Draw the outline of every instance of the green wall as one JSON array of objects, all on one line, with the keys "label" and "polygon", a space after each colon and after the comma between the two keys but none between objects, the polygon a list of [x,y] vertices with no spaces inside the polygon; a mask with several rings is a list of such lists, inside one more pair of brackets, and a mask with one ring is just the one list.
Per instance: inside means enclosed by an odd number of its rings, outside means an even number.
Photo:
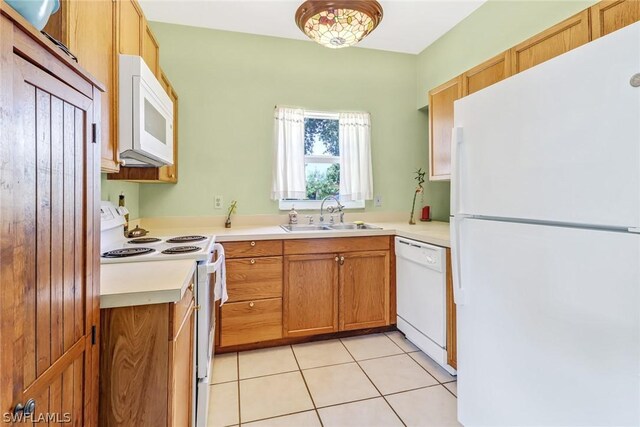
[{"label": "green wall", "polygon": [[109,181],[106,174],[101,174],[101,200],[105,200],[113,202],[117,207],[119,196],[122,192],[125,196],[125,203],[130,212],[130,220],[137,219],[140,217],[139,201],[140,203],[140,184],[123,181]]},{"label": "green wall", "polygon": [[[133,218],[140,216],[202,216],[223,214],[223,210],[214,210],[214,195],[223,195],[226,206],[232,198],[239,201],[239,215],[278,213],[277,204],[269,199],[271,178],[272,110],[275,104],[298,106],[320,110],[365,110],[373,114],[372,140],[375,194],[383,196],[383,208],[375,208],[368,201],[366,211],[409,211],[413,187],[412,170],[427,166],[427,91],[506,49],[595,3],[595,0],[490,0],[418,55],[400,54],[360,48],[330,50],[308,42],[158,23],[151,23],[161,46],[161,65],[180,95],[180,142],[179,181],[178,185],[133,184],[103,180],[103,192],[115,200],[121,191],[125,192]],[[432,205],[434,218],[446,221],[449,211],[449,183],[435,182],[426,185],[425,203]]]},{"label": "green wall", "polygon": [[[368,49],[331,50],[309,42],[159,23],[151,23],[161,47],[161,65],[179,94],[180,123],[179,181],[177,185],[140,185],[140,212],[143,217],[219,215],[223,210],[214,210],[214,195],[223,195],[225,206],[233,199],[239,200],[238,214],[270,214],[279,213],[277,203],[270,200],[272,160],[273,109],[276,104],[330,111],[347,110],[362,110],[370,112],[372,117],[372,153],[375,193],[383,198],[383,208],[374,208],[371,202],[367,202],[366,211],[409,211],[414,187],[413,170],[427,167],[427,116],[415,108],[416,56]],[[449,183],[433,183],[428,186],[424,202],[434,206],[434,218],[447,219]]]},{"label": "green wall", "polygon": [[417,69],[418,109],[428,105],[428,90],[447,81],[478,64],[582,10],[596,3],[596,0],[489,0],[456,26],[428,47],[418,55]]}]

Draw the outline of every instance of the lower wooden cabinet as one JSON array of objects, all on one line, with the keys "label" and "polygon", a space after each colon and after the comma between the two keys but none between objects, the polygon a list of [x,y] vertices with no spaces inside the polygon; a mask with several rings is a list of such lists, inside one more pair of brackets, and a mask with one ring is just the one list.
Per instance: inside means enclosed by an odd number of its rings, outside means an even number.
[{"label": "lower wooden cabinet", "polygon": [[221,308],[221,335],[220,344],[222,347],[262,342],[282,338],[282,298],[273,298],[251,301],[246,301],[234,303],[226,303]]},{"label": "lower wooden cabinet", "polygon": [[389,324],[389,278],[390,274],[389,263],[389,251],[372,251],[368,252],[359,252],[340,255],[340,278],[339,282],[340,318],[340,330],[352,330],[384,326]]},{"label": "lower wooden cabinet", "polygon": [[103,332],[101,338],[100,395],[100,425],[109,426],[121,425],[152,426],[166,425],[180,427],[192,424],[194,366],[195,310],[193,288],[189,287],[180,302],[102,309],[101,314],[101,325]]},{"label": "lower wooden cabinet", "polygon": [[283,328],[285,337],[293,337],[337,332],[339,328],[338,321],[338,298],[339,258],[337,254],[322,254],[318,255],[296,255],[286,256],[284,260],[284,299]]}]

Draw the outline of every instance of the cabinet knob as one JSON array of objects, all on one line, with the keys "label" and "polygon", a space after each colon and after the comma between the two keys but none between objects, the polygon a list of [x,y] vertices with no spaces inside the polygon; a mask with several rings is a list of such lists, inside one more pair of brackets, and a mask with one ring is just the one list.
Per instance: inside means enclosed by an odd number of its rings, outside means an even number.
[{"label": "cabinet knob", "polygon": [[339,257],[337,255],[335,258],[336,263],[337,262],[339,261]]},{"label": "cabinet knob", "polygon": [[194,308],[195,311],[197,311],[201,309],[201,305],[195,305]]},{"label": "cabinet knob", "polygon": [[255,304],[254,303],[253,301],[249,303],[249,307],[253,308]]},{"label": "cabinet knob", "polygon": [[169,175],[171,179],[174,179],[175,178],[175,174],[171,174]]},{"label": "cabinet knob", "polygon": [[251,241],[250,244],[251,247],[255,247],[256,243],[255,241]]},{"label": "cabinet knob", "polygon": [[33,414],[34,414],[36,407],[36,401],[33,399],[29,399],[24,405],[21,403],[16,404],[13,410],[13,414],[15,415],[22,414],[25,416],[29,416]]},{"label": "cabinet knob", "polygon": [[341,256],[340,259],[340,265],[344,265],[345,258],[343,257],[345,256]]},{"label": "cabinet knob", "polygon": [[256,260],[255,262],[255,259],[251,259],[250,262],[252,265],[255,264]]},{"label": "cabinet knob", "polygon": [[194,288],[194,284],[192,283],[188,286],[188,290],[192,292],[193,292]]}]

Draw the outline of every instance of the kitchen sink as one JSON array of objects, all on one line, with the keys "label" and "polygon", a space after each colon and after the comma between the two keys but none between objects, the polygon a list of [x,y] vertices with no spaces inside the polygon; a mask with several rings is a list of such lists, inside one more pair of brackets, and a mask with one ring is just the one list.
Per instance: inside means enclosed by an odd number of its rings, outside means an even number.
[{"label": "kitchen sink", "polygon": [[288,232],[313,231],[325,231],[330,230],[329,225],[311,225],[281,225],[281,228]]},{"label": "kitchen sink", "polygon": [[288,232],[322,231],[357,230],[379,230],[382,228],[377,227],[367,224],[355,225],[357,224],[322,224],[300,225],[288,225],[281,225],[281,228]]}]

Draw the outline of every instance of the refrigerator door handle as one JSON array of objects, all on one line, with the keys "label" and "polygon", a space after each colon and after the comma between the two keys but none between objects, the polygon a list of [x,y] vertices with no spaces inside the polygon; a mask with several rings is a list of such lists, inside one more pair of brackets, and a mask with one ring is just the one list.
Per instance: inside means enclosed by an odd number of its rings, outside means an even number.
[{"label": "refrigerator door handle", "polygon": [[450,231],[451,239],[452,272],[454,301],[456,305],[461,306],[466,305],[467,301],[466,294],[462,285],[460,258],[460,236],[459,227],[464,218],[453,217]]},{"label": "refrigerator door handle", "polygon": [[463,127],[455,127],[452,129],[451,144],[451,187],[450,191],[451,203],[451,211],[454,216],[460,213],[459,190],[460,179],[458,171],[460,170],[460,155],[459,157],[460,150],[459,146],[463,141]]}]

